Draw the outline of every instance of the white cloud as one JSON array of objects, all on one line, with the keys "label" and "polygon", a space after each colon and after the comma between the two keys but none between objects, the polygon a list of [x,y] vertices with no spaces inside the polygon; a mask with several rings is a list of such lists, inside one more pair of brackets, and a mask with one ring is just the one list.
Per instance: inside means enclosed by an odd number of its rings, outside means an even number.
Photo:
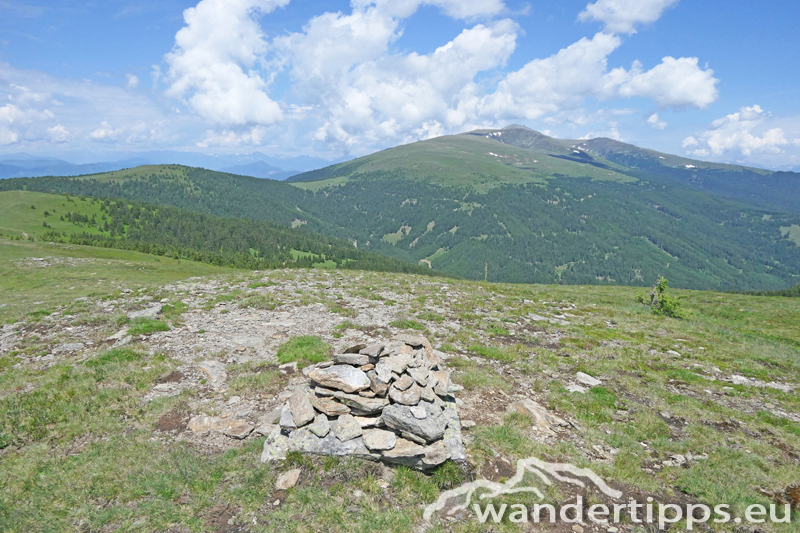
[{"label": "white cloud", "polygon": [[70,140],[70,133],[63,125],[58,124],[54,126],[47,129],[47,133],[49,134],[51,142],[58,144],[64,143]]},{"label": "white cloud", "polygon": [[686,138],[683,142],[682,147],[690,149],[689,155],[702,156],[714,155],[718,157],[726,154],[741,155],[749,157],[755,153],[778,154],[782,153],[782,147],[789,144],[783,129],[777,127],[769,128],[771,116],[758,105],[750,107],[743,107],[737,112],[716,120],[711,124],[710,128],[701,134]]},{"label": "white cloud", "polygon": [[719,97],[712,69],[699,69],[697,58],[679,58],[665,57],[660,64],[646,72],[637,60],[629,71],[623,68],[607,70],[608,56],[622,44],[621,38],[612,34],[598,33],[591,39],[584,38],[549,58],[533,60],[518,71],[512,73],[499,83],[497,91],[485,98],[481,110],[484,115],[497,116],[506,118],[523,117],[530,120],[580,106],[589,96],[600,99],[648,97],[664,107],[680,108],[688,106],[705,108]]},{"label": "white cloud", "polygon": [[197,6],[184,11],[185,26],[176,34],[174,50],[165,57],[169,67],[168,76],[171,84],[168,91],[169,95],[186,99],[195,112],[208,121],[226,126],[265,125],[274,123],[282,118],[280,106],[267,95],[268,84],[255,69],[268,48],[265,36],[255,18],[287,4],[289,0],[201,0]]},{"label": "white cloud", "polygon": [[654,113],[647,119],[647,123],[654,128],[659,130],[663,130],[667,127],[667,123],[660,120],[658,114]]},{"label": "white cloud", "polygon": [[[720,81],[713,77],[714,71],[710,69],[702,69],[698,67],[698,58],[682,58],[664,57],[661,64],[648,71],[644,72],[641,64],[637,60],[630,71],[619,77],[624,80],[619,86],[619,95],[625,97],[642,96],[650,98],[657,102],[660,106],[678,108],[688,106],[704,109],[717,100],[719,94],[716,84]],[[611,72],[612,78],[619,68]]]},{"label": "white cloud", "polygon": [[132,74],[126,74],[127,84],[127,88],[132,89],[134,89],[138,87],[140,81],[138,77]]},{"label": "white cloud", "polygon": [[651,23],[659,19],[665,9],[677,4],[679,0],[598,0],[597,2],[588,4],[585,10],[578,15],[580,21],[597,21],[605,23],[605,30],[612,33],[620,33],[629,34],[636,33],[636,25]]}]

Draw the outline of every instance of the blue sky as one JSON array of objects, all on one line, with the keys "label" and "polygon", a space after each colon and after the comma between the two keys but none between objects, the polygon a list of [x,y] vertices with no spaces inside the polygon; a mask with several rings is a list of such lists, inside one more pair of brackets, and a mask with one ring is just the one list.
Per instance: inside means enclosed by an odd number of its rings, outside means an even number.
[{"label": "blue sky", "polygon": [[100,160],[121,153],[155,150],[313,155],[329,159],[358,156],[380,149],[437,135],[517,123],[563,138],[606,136],[667,152],[705,159],[780,168],[800,167],[800,40],[795,33],[800,7],[795,1],[776,0],[766,3],[707,0],[612,0],[543,2],[506,0],[244,0],[160,1],[0,0],[0,155],[21,152],[66,157],[91,154]]}]

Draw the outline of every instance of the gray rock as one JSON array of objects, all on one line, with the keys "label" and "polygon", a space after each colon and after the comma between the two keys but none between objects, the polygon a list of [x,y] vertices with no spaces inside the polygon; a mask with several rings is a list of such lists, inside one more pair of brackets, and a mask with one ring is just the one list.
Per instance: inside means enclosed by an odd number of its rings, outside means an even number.
[{"label": "gray rock", "polygon": [[428,467],[433,467],[444,463],[449,457],[449,453],[445,443],[445,441],[438,441],[425,448],[425,452],[421,461]]},{"label": "gray rock", "polygon": [[516,412],[524,415],[531,419],[534,431],[547,435],[555,435],[551,428],[557,426],[565,427],[569,425],[567,422],[550,412],[541,405],[534,401],[529,399],[525,399],[514,402],[507,407],[507,412],[511,413]]},{"label": "gray rock", "polygon": [[271,425],[275,424],[280,420],[280,416],[282,411],[282,406],[274,409],[260,418],[259,423],[262,425]]},{"label": "gray rock", "polygon": [[297,484],[300,475],[302,471],[298,468],[296,468],[284,473],[278,477],[275,487],[278,490],[287,490],[293,487]]},{"label": "gray rock", "polygon": [[589,390],[586,388],[576,384],[570,384],[566,386],[566,390],[570,392],[584,394]]},{"label": "gray rock", "polygon": [[288,449],[289,439],[281,433],[281,430],[279,426],[274,426],[273,430],[268,436],[264,443],[264,447],[261,457],[261,462],[263,463],[281,460],[285,459]]},{"label": "gray rock", "polygon": [[389,392],[389,398],[397,404],[399,404],[411,406],[419,404],[420,401],[422,388],[411,380],[413,384],[406,390],[400,390],[394,387],[394,384]]},{"label": "gray rock", "polygon": [[298,365],[296,361],[280,364],[279,367],[279,371],[284,374],[294,373],[298,371]]},{"label": "gray rock", "polygon": [[401,391],[407,390],[416,381],[412,377],[407,374],[403,374],[400,378],[393,383],[393,387]]},{"label": "gray rock", "polygon": [[412,355],[407,353],[398,353],[381,359],[379,366],[384,363],[390,367],[391,371],[399,375],[403,373],[408,367],[412,360]]},{"label": "gray rock", "polygon": [[352,346],[344,350],[343,354],[358,354],[362,349],[366,348],[366,344],[357,344],[359,345]]},{"label": "gray rock", "polygon": [[368,379],[370,380],[370,390],[379,396],[385,396],[388,391],[389,386],[388,381],[386,382],[380,380],[375,370],[371,370],[367,372]]},{"label": "gray rock", "polygon": [[254,430],[254,426],[250,424],[245,420],[241,419],[230,419],[225,421],[222,431],[224,435],[240,440],[246,438]]},{"label": "gray rock", "polygon": [[82,350],[86,346],[82,343],[68,343],[60,345],[52,350],[55,353],[65,353],[74,352]]},{"label": "gray rock", "polygon": [[133,312],[129,312],[127,315],[128,319],[132,320],[139,319],[144,319],[155,320],[161,314],[163,305],[159,304],[146,309]]},{"label": "gray rock", "polygon": [[331,426],[329,420],[325,414],[318,414],[315,418],[313,423],[306,428],[317,436],[323,438],[330,432]]},{"label": "gray rock", "polygon": [[360,425],[352,415],[341,415],[332,425],[332,431],[336,438],[343,442],[345,442],[361,436],[363,432]]},{"label": "gray rock", "polygon": [[384,451],[381,455],[382,459],[388,462],[398,464],[406,464],[412,466],[416,466],[421,458],[425,453],[425,448],[408,440],[400,438],[396,440],[395,446],[390,450]]},{"label": "gray rock", "polygon": [[200,369],[207,377],[209,382],[214,389],[218,389],[222,387],[227,379],[226,366],[222,363],[218,361],[204,361],[199,364]]},{"label": "gray rock", "polygon": [[428,414],[426,409],[422,406],[417,405],[412,407],[411,407],[410,411],[414,417],[421,420],[427,418]]},{"label": "gray rock", "polygon": [[431,381],[433,382],[433,389],[436,394],[440,396],[445,396],[450,394],[450,389],[452,385],[449,372],[443,371],[432,371],[429,376]]},{"label": "gray rock", "polygon": [[582,384],[590,387],[594,387],[602,385],[602,381],[582,372],[577,372],[576,377],[577,381]]},{"label": "gray rock", "polygon": [[325,399],[314,396],[310,398],[310,400],[315,409],[325,414],[330,417],[334,417],[344,415],[350,413],[350,408],[332,399]]},{"label": "gray rock", "polygon": [[356,353],[350,353],[346,354],[334,354],[332,358],[335,365],[343,364],[357,366],[361,366],[369,364],[371,362],[369,357],[367,355],[363,355]]},{"label": "gray rock", "polygon": [[370,390],[365,390],[367,391],[359,391],[358,395],[365,398],[375,398],[376,394]]},{"label": "gray rock", "polygon": [[422,367],[412,368],[408,369],[408,373],[421,387],[425,387],[427,384],[429,374],[429,370],[423,366]]},{"label": "gray rock", "polygon": [[358,416],[354,416],[354,417],[361,427],[363,429],[372,428],[377,426],[381,424],[380,417],[374,416],[366,417]]},{"label": "gray rock", "polygon": [[318,386],[313,389],[316,395],[322,397],[333,397],[334,395],[337,391],[319,386]]},{"label": "gray rock", "polygon": [[374,371],[376,374],[377,378],[380,382],[388,384],[391,380],[392,376],[392,367],[383,360],[376,364]]},{"label": "gray rock", "polygon": [[421,390],[421,400],[428,402],[434,402],[438,398],[434,392],[433,388],[430,384]]},{"label": "gray rock", "polygon": [[432,442],[443,437],[445,432],[447,421],[439,408],[429,403],[423,404],[429,415],[424,419],[418,419],[412,414],[410,406],[392,404],[384,408],[381,418],[386,426],[397,431],[410,433],[422,438],[427,442]]},{"label": "gray rock", "polygon": [[292,430],[297,428],[293,418],[291,410],[288,403],[283,406],[279,422],[280,427],[287,430]]},{"label": "gray rock", "polygon": [[426,445],[427,441],[423,438],[412,434],[407,432],[401,432],[401,436],[402,438],[413,442],[422,446]]},{"label": "gray rock", "polygon": [[384,343],[377,343],[366,346],[365,348],[361,349],[359,353],[366,355],[370,357],[376,358],[380,357],[380,356],[383,351],[384,347]]},{"label": "gray rock", "polygon": [[358,437],[345,441],[339,440],[332,431],[324,438],[319,438],[305,428],[301,428],[291,433],[286,442],[288,451],[294,451],[311,454],[337,456],[353,456],[363,458],[375,459],[379,457],[371,454],[364,444],[362,438]]},{"label": "gray rock", "polygon": [[443,408],[442,415],[446,421],[446,429],[443,438],[450,459],[457,462],[466,462],[466,452],[463,441],[460,422],[457,411],[455,402],[449,400],[443,402]]},{"label": "gray rock", "polygon": [[298,427],[302,427],[310,423],[314,420],[315,414],[314,408],[304,390],[298,388],[292,395],[288,401],[294,423]]},{"label": "gray rock", "polygon": [[378,429],[374,429],[364,432],[363,439],[365,446],[372,451],[382,451],[389,450],[395,447],[396,441],[396,435],[392,432]]},{"label": "gray rock", "polygon": [[316,369],[308,375],[311,379],[322,386],[339,390],[350,393],[366,389],[370,386],[370,381],[364,372],[358,369],[348,365],[334,365],[326,369]]},{"label": "gray rock", "polygon": [[188,427],[192,433],[202,436],[202,435],[206,435],[212,431],[219,430],[223,427],[222,419],[218,417],[212,417],[204,415],[200,415],[193,417],[189,420]]},{"label": "gray rock", "polygon": [[335,398],[345,405],[356,411],[361,415],[379,413],[389,404],[389,400],[382,398],[367,398],[357,395],[353,395],[340,392],[336,393]]}]

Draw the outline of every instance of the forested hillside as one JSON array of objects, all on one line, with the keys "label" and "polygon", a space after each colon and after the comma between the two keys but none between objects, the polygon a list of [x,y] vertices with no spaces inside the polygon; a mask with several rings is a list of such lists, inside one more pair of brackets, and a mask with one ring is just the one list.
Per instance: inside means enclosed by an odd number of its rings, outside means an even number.
[{"label": "forested hillside", "polygon": [[[203,214],[259,220],[308,230],[355,244],[359,249],[460,276],[502,282],[649,285],[661,274],[669,278],[674,287],[722,290],[780,290],[800,282],[800,209],[794,210],[796,178],[711,162],[702,166],[679,156],[663,155],[605,139],[584,142],[554,139],[525,128],[513,127],[495,131],[484,130],[406,145],[291,178],[289,184],[178,166],[153,166],[76,178],[37,178],[0,181],[0,190],[27,190],[113,198],[176,207]],[[721,186],[707,187],[711,176],[754,184],[737,195]],[[144,240],[167,244],[167,237],[154,235]]]},{"label": "forested hillside", "polygon": [[[130,250],[162,256],[202,262],[219,266],[250,269],[266,269],[292,267],[313,267],[340,268],[436,275],[440,273],[395,259],[358,250],[350,243],[317,235],[303,228],[293,228],[262,221],[211,216],[167,206],[154,206],[146,203],[22,192],[2,192],[0,196],[0,204],[4,211],[0,219],[0,228],[4,229],[14,225],[14,219],[27,218],[26,233],[17,235],[12,230],[9,236],[16,239],[27,239]],[[38,231],[32,231],[30,221],[39,217]]]}]

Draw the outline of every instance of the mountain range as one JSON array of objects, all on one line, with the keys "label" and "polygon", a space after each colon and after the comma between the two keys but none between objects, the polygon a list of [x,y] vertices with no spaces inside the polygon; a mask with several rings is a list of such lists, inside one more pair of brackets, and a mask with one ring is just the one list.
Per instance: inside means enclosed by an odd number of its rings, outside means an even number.
[{"label": "mountain range", "polygon": [[[607,139],[577,140],[555,139],[518,125],[496,130],[479,130],[400,146],[350,161],[291,176],[286,183],[175,165],[149,166],[76,178],[38,178],[2,180],[1,190],[27,190],[125,199],[175,207],[216,216],[261,220],[297,227],[351,243],[357,248],[458,276],[504,282],[650,285],[662,274],[676,287],[724,290],[775,290],[798,284],[800,271],[800,174],[705,162],[657,152]],[[278,171],[263,165],[265,172]]]}]

